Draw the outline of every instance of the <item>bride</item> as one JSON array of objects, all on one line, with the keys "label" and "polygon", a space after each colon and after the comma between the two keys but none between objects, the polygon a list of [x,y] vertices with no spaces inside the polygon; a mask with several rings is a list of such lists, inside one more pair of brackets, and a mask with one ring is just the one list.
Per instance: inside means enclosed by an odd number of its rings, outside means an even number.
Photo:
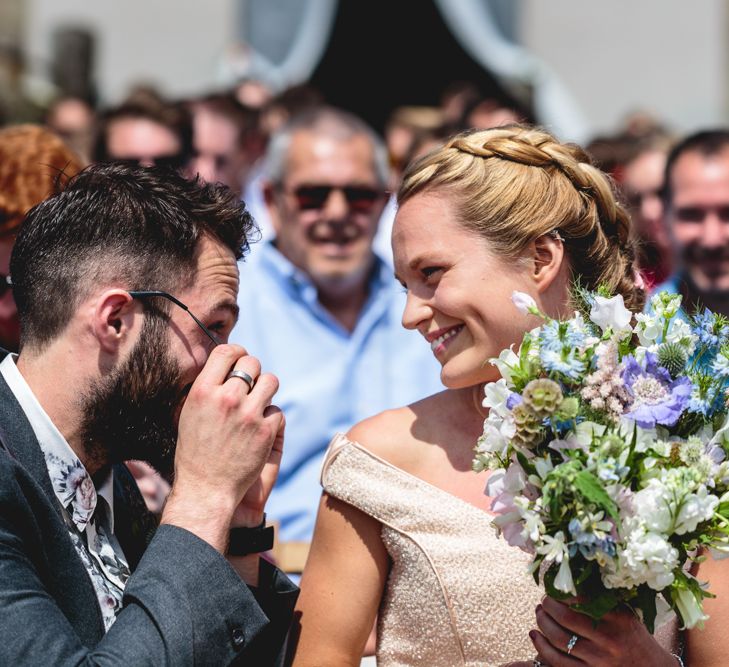
[{"label": "bride", "polygon": [[627,215],[616,201],[608,181],[579,147],[562,144],[545,132],[520,125],[459,135],[408,168],[398,195],[399,208],[392,234],[396,273],[408,294],[402,325],[420,332],[442,366],[441,379],[447,389],[416,404],[369,418],[332,442],[322,472],[323,493],[309,561],[302,578],[294,666],[358,666],[368,634],[377,617],[377,666],[422,665],[429,667],[519,664],[580,665],[677,665],[679,661],[628,612],[613,612],[598,627],[563,604],[547,600],[526,571],[529,557],[497,538],[491,525],[490,500],[484,494],[486,476],[471,472],[472,453],[486,416],[481,405],[484,383],[497,379],[497,369],[487,361],[520,340],[525,332],[541,322],[518,312],[510,300],[514,290],[532,295],[541,310],[554,317],[571,314],[569,286],[577,276],[588,289],[603,285],[624,297],[627,308],[639,310],[644,296],[634,287],[634,253]]}]

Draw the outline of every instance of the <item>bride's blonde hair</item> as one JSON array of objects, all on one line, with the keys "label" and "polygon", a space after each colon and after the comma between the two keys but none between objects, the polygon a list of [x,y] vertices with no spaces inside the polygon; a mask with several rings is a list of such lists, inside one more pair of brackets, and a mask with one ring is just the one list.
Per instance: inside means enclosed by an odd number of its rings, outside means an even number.
[{"label": "bride's blonde hair", "polygon": [[546,131],[526,126],[512,125],[493,129],[468,132],[453,137],[442,146],[407,167],[397,197],[399,206],[422,191],[437,190],[447,194],[461,223],[485,237],[496,253],[510,259],[518,259],[529,242],[543,235],[556,232],[562,237],[573,275],[589,290],[605,284],[612,293],[623,295],[627,308],[641,310],[645,294],[635,286],[635,247],[628,214],[617,201],[609,178],[592,164],[590,157],[577,145],[561,143]]}]

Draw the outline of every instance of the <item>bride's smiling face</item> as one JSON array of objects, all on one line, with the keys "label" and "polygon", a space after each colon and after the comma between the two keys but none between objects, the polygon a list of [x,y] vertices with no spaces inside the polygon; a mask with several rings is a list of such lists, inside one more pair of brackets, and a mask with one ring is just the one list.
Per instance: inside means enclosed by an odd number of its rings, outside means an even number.
[{"label": "bride's smiling face", "polygon": [[509,261],[491,253],[487,240],[459,224],[447,196],[441,193],[425,192],[411,197],[399,208],[393,230],[393,245],[396,276],[407,290],[407,302],[402,321],[405,328],[418,330],[426,339],[442,367],[441,379],[445,386],[452,389],[471,386],[498,378],[498,370],[487,361],[512,344],[520,344],[524,332],[540,323],[535,317],[522,315],[511,302],[513,290],[526,292],[538,299],[532,268],[534,264],[527,261]]}]

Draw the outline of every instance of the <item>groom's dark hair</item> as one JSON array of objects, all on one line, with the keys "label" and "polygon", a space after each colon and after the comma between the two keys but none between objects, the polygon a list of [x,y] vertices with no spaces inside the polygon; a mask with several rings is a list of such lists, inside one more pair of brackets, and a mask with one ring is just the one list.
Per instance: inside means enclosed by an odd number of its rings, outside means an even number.
[{"label": "groom's dark hair", "polygon": [[228,188],[185,179],[174,171],[110,163],[91,166],[72,179],[62,192],[31,209],[18,235],[11,259],[11,278],[21,326],[21,347],[42,348],[62,332],[83,299],[100,285],[117,285],[130,290],[178,290],[191,284],[195,276],[196,249],[202,236],[209,236],[231,250],[238,259],[243,256],[255,225],[245,207]]}]

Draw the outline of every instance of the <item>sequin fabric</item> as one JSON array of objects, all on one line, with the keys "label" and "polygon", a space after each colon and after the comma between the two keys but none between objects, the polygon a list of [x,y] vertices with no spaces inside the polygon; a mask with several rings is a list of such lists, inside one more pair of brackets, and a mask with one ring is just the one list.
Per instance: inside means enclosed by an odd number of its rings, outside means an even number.
[{"label": "sequin fabric", "polygon": [[535,624],[534,611],[543,594],[526,571],[530,558],[498,538],[491,524],[492,515],[380,459],[359,445],[339,435],[331,443],[323,468],[322,483],[326,492],[354,506],[382,523],[382,538],[392,562],[378,618],[377,667],[421,666],[434,667],[489,667],[520,660],[531,660],[536,654],[527,633]]}]

